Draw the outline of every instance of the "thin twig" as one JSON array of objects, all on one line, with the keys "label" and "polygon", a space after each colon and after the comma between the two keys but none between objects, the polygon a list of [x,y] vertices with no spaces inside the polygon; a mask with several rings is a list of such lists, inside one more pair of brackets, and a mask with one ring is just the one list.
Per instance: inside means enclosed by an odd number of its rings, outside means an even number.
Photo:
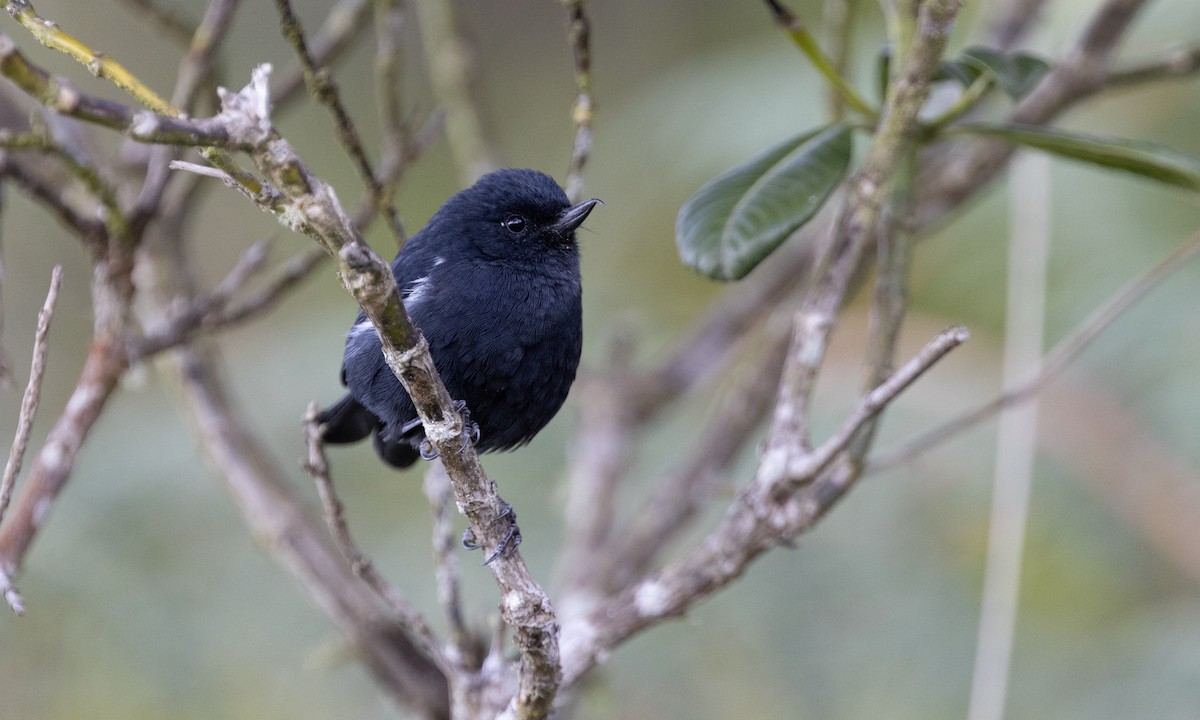
[{"label": "thin twig", "polygon": [[[216,85],[217,75],[216,67],[217,55],[226,38],[240,0],[210,0],[200,22],[191,36],[187,51],[179,64],[171,104],[186,114],[192,114],[203,89],[209,88],[210,97],[216,98],[211,88]],[[173,147],[152,148],[147,155],[145,177],[132,213],[132,222],[138,226],[148,223],[155,214],[173,179],[169,171],[169,162],[178,157],[180,150]]]},{"label": "thin twig", "polygon": [[583,170],[590,155],[592,144],[592,126],[594,118],[594,105],[592,95],[591,57],[590,42],[590,23],[584,11],[583,0],[561,0],[568,10],[568,36],[573,52],[576,85],[578,90],[571,114],[575,132],[571,159],[565,183],[565,189],[572,203],[583,198]]},{"label": "thin twig", "polygon": [[324,512],[325,519],[332,538],[353,572],[375,592],[395,614],[402,626],[443,672],[450,674],[451,668],[437,640],[420,613],[401,592],[377,571],[371,561],[356,545],[345,521],[344,506],[336,494],[324,448],[322,425],[317,421],[318,413],[316,405],[310,403],[303,422],[308,453],[303,467],[316,484]]},{"label": "thin twig", "polygon": [[761,338],[754,338],[753,358],[734,370],[734,379],[726,389],[695,443],[695,448],[661,478],[642,511],[626,529],[617,535],[617,547],[604,551],[603,576],[610,591],[620,589],[642,575],[698,514],[724,479],[731,464],[770,411],[790,337],[790,312],[778,311],[766,323]]},{"label": "thin twig", "polygon": [[212,333],[252,319],[271,309],[302,281],[328,260],[328,254],[320,248],[311,249],[289,260],[263,287],[235,304],[232,297],[244,287],[252,275],[259,272],[265,259],[266,242],[256,244],[246,251],[235,266],[211,293],[196,296],[184,311],[171,318],[167,324],[150,332],[130,344],[131,359],[141,360],[177,346],[192,339],[197,332]]},{"label": "thin twig", "polygon": [[590,610],[590,596],[603,592],[606,584],[604,573],[598,571],[599,565],[613,554],[610,543],[616,512],[616,496],[620,481],[628,473],[637,434],[632,405],[628,398],[629,386],[621,381],[629,373],[633,352],[633,343],[626,328],[619,328],[611,339],[605,368],[583,374],[577,381],[573,390],[579,407],[578,428],[569,451],[567,494],[563,515],[567,536],[558,558],[557,569],[564,591],[563,614]]},{"label": "thin twig", "polygon": [[266,262],[270,241],[264,240],[253,245],[244,252],[234,266],[209,294],[195,298],[163,328],[150,333],[131,343],[130,355],[132,359],[138,360],[177,345],[189,339],[193,331],[198,328],[209,318],[224,308],[232,296],[246,284],[252,276],[260,271]]},{"label": "thin twig", "polygon": [[[400,87],[403,74],[403,47],[402,32],[406,17],[406,2],[402,0],[374,0],[374,22],[376,42],[375,69],[375,94],[381,134],[381,159],[378,165],[383,207],[390,207],[393,203],[397,184],[408,161],[408,128],[403,115]],[[395,237],[399,245],[404,243],[406,236],[401,226]]]},{"label": "thin twig", "polygon": [[[437,111],[425,119],[424,123],[416,132],[409,135],[406,126],[403,152],[398,155],[385,156],[381,164],[380,178],[385,187],[396,188],[409,165],[423,156],[443,134],[445,125],[445,116],[443,112]],[[352,214],[354,225],[362,232],[378,214],[378,207],[369,196],[363,196]]]},{"label": "thin twig", "polygon": [[965,328],[953,327],[942,332],[886,382],[862,398],[842,426],[829,440],[775,477],[773,482],[754,482],[742,489],[719,526],[682,560],[648,576],[601,603],[584,619],[563,619],[563,685],[570,686],[612,648],[644,628],[683,613],[742,574],[755,557],[813,526],[839,496],[789,498],[788,487],[809,486],[811,492],[823,487],[823,483],[813,483],[810,474],[824,472],[862,428],[907,387],[968,337]]},{"label": "thin twig", "polygon": [[294,490],[294,483],[275,462],[234,405],[216,366],[215,355],[184,345],[177,354],[185,404],[197,428],[197,434],[253,533],[273,556],[304,585],[313,600],[356,647],[369,670],[378,678],[380,688],[401,707],[410,709],[417,717],[442,720],[449,719],[447,679],[437,666],[416,648],[406,633],[396,632],[395,617],[381,606],[375,592],[354,577],[342,556],[328,543],[321,526]]},{"label": "thin twig", "polygon": [[[840,77],[846,76],[853,44],[853,37],[860,3],[855,0],[825,0],[822,22],[822,36],[830,41],[829,59],[831,66]],[[835,121],[841,121],[845,115],[845,98],[836,88],[829,87],[827,93],[831,119]]]},{"label": "thin twig", "polygon": [[100,170],[90,164],[78,154],[63,146],[46,132],[39,130],[24,132],[12,132],[6,129],[0,129],[0,146],[8,149],[40,152],[56,159],[67,173],[80,182],[84,189],[104,208],[101,216],[113,235],[122,236],[128,233],[128,223],[123,209],[118,202],[114,188],[101,175]]},{"label": "thin twig", "polygon": [[[1076,44],[1017,106],[1005,121],[1011,123],[1043,125],[1074,103],[1104,90],[1110,56],[1147,0],[1106,0],[1091,17]],[[920,194],[915,215],[905,223],[914,229],[926,229],[939,222],[997,176],[1016,150],[1013,145],[996,139],[977,142],[931,158],[922,168],[923,176],[918,184]]]},{"label": "thin twig", "polygon": [[75,234],[89,247],[94,250],[98,249],[99,239],[105,232],[103,223],[92,215],[87,214],[76,208],[63,196],[61,183],[57,183],[47,179],[33,168],[11,156],[7,156],[0,160],[0,174],[9,179],[31,198],[41,204],[66,228]]},{"label": "thin twig", "polygon": [[[12,365],[8,354],[0,341],[0,389],[7,390],[11,389],[13,385]],[[3,286],[6,278],[2,236],[0,234],[0,338],[2,338],[5,319],[5,305],[3,299]],[[0,216],[7,216],[4,205],[6,200],[2,183],[0,185]],[[0,178],[3,178],[7,155],[0,152]]]},{"label": "thin twig", "polygon": [[378,178],[364,149],[356,126],[341,100],[339,88],[328,69],[317,65],[311,53],[302,27],[292,8],[290,0],[274,0],[280,19],[282,33],[292,46],[303,68],[306,85],[315,99],[327,108],[334,120],[337,139],[349,156],[378,208],[388,221],[389,228],[396,238],[403,238],[404,234],[392,199]]},{"label": "thin twig", "polygon": [[816,232],[806,231],[776,251],[746,279],[725,291],[708,309],[692,330],[657,368],[628,381],[637,385],[630,399],[636,403],[634,417],[643,423],[691,389],[717,376],[728,367],[741,340],[757,320],[779,304],[788,293],[809,280],[817,248],[827,244],[825,236],[833,229],[827,223]]},{"label": "thin twig", "polygon": [[840,95],[846,105],[873,122],[878,119],[878,110],[849,84],[832,62],[822,51],[802,20],[778,0],[766,0],[777,24],[784,30],[836,93]]},{"label": "thin twig", "polygon": [[906,463],[935,446],[991,417],[1001,410],[1034,396],[1059,375],[1095,338],[1115,321],[1121,314],[1200,252],[1200,232],[1197,232],[1159,263],[1123,287],[1059,342],[1045,357],[1039,371],[1027,381],[1016,386],[992,400],[941,425],[896,448],[881,453],[870,461],[868,471],[875,472]]},{"label": "thin twig", "polygon": [[1164,80],[1190,77],[1200,71],[1200,47],[1195,46],[1170,51],[1158,58],[1110,71],[1103,84],[1108,88],[1120,88]]},{"label": "thin twig", "polygon": [[22,399],[16,432],[0,485],[0,523],[7,509],[16,478],[20,471],[32,429],[33,422],[38,408],[48,349],[47,337],[61,285],[62,275],[62,266],[55,266],[44,305],[38,315],[29,380]]},{"label": "thin twig", "polygon": [[186,47],[192,40],[194,33],[194,24],[178,14],[174,8],[165,7],[154,0],[119,0],[134,8],[138,12],[132,13],[137,17],[143,18],[158,26],[177,43]]},{"label": "thin twig", "polygon": [[1039,21],[1042,15],[1042,7],[1046,4],[1046,0],[1004,0],[1003,2],[989,3],[987,25],[988,46],[1006,52],[1012,49]]},{"label": "thin twig", "polygon": [[188,49],[180,63],[171,104],[190,114],[195,104],[198,93],[213,76],[217,54],[228,35],[232,20],[241,0],[209,0],[205,13],[188,43]]},{"label": "thin twig", "polygon": [[470,185],[480,176],[499,167],[496,153],[488,139],[478,100],[473,91],[473,78],[476,68],[473,55],[475,50],[460,31],[451,0],[419,0],[418,4],[421,10],[419,23],[431,78],[438,101],[446,110],[446,136],[453,157],[464,185]]},{"label": "thin twig", "polygon": [[[47,436],[8,519],[0,528],[0,576],[7,577],[9,586],[39,530],[46,520],[49,510],[69,479],[80,449],[127,367],[121,343],[110,334],[113,328],[105,327],[93,340],[79,380],[63,412]],[[117,318],[103,318],[105,326]]]},{"label": "thin twig", "polygon": [[[161,135],[158,130],[172,125],[168,119],[175,119],[187,126],[180,118],[182,111],[157,94],[108,55],[94,50],[65,31],[60,23],[49,21],[39,16],[27,0],[7,0],[7,11],[42,44],[65,54],[85,66],[95,75],[111,82],[127,92],[140,104],[152,112],[147,116],[138,113],[137,118],[147,120],[152,135]],[[86,99],[90,108],[97,111],[95,118],[84,112],[76,117],[124,130],[131,122],[120,122],[130,115],[120,104],[86,97],[67,83],[36,67],[21,55],[8,37],[0,34],[0,71],[38,101],[60,113],[73,115],[79,111],[79,105]],[[222,144],[217,141],[202,149],[201,154],[211,163],[224,171],[247,192],[253,194],[260,190],[255,178],[244,172],[226,153],[212,146]],[[111,113],[116,113],[118,125],[112,125]],[[183,130],[184,136],[198,128],[194,125],[192,131]],[[131,134],[136,138],[136,127]],[[180,144],[198,144],[193,141]]]},{"label": "thin twig", "polygon": [[[344,56],[367,25],[371,0],[340,0],[330,8],[322,27],[310,36],[309,53],[315,66],[329,68]],[[282,72],[272,91],[271,102],[277,114],[282,112],[299,98],[306,85],[303,68],[298,63]]]},{"label": "thin twig", "polygon": [[433,463],[425,474],[423,488],[432,510],[432,542],[438,598],[448,622],[451,642],[458,653],[456,663],[463,667],[476,667],[479,660],[477,642],[465,623],[461,601],[459,559],[456,553],[457,545],[454,536],[450,509],[452,493],[449,477],[440,463]]},{"label": "thin twig", "polygon": [[[44,377],[48,331],[61,285],[62,271],[61,266],[55,266],[44,306],[38,316],[29,381],[22,399],[17,429],[0,485],[0,521],[2,521],[27,447],[39,401],[41,384]],[[14,584],[8,568],[0,567],[0,590],[11,609],[18,615],[23,615],[25,611],[24,601]]]},{"label": "thin twig", "polygon": [[222,312],[204,322],[203,326],[208,330],[227,327],[242,322],[259,315],[273,307],[281,299],[328,260],[329,256],[319,248],[313,248],[285,262],[280,270],[257,291],[236,304],[231,304]]}]

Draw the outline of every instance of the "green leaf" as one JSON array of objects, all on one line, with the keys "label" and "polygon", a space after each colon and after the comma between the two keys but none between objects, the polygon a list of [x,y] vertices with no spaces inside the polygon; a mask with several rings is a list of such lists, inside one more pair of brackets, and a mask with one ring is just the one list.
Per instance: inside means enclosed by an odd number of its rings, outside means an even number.
[{"label": "green leaf", "polygon": [[976,65],[958,60],[941,61],[932,81],[938,82],[954,80],[965,87],[971,85],[982,72]]},{"label": "green leaf", "polygon": [[850,129],[841,123],[791,139],[709,181],[682,205],[676,220],[676,239],[682,262],[698,272],[718,280],[740,279],[816,213],[844,176],[849,164],[852,146]]},{"label": "green leaf", "polygon": [[1121,138],[1101,137],[1042,127],[979,122],[954,126],[954,131],[998,137],[1013,143],[1042,150],[1053,154],[1110,168],[1122,170],[1193,191],[1200,191],[1200,160],[1158,144]]},{"label": "green leaf", "polygon": [[878,96],[881,105],[886,99],[887,91],[890,79],[892,56],[892,49],[890,45],[884,45],[880,49],[877,55],[876,62],[876,80]]},{"label": "green leaf", "polygon": [[985,71],[991,71],[997,78],[1003,82],[1003,78],[1009,73],[1009,62],[1007,57],[991,49],[976,46],[965,49],[960,55],[958,62],[975,70],[975,76]]},{"label": "green leaf", "polygon": [[964,50],[957,59],[942,62],[934,79],[939,80],[953,79],[968,87],[983,73],[990,72],[996,77],[998,86],[1015,99],[1019,99],[1029,92],[1050,69],[1050,65],[1039,57],[1026,53],[1016,53],[1006,56],[988,48],[971,47]]},{"label": "green leaf", "polygon": [[1010,82],[1004,89],[1015,99],[1020,99],[1036,86],[1039,81],[1051,70],[1051,66],[1043,59],[1027,53],[1015,53],[1010,60]]}]

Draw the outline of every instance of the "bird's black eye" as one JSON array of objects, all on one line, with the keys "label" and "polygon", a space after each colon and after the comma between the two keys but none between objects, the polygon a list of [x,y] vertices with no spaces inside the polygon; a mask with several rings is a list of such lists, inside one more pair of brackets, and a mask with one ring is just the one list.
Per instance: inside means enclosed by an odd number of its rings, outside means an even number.
[{"label": "bird's black eye", "polygon": [[514,234],[520,234],[526,227],[526,220],[521,215],[511,214],[505,218],[502,224],[509,231]]}]

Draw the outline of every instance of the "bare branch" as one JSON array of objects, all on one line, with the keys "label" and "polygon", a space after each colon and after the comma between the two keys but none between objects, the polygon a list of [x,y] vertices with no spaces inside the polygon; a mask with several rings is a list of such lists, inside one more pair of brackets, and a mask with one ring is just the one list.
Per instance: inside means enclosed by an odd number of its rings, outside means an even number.
[{"label": "bare branch", "polygon": [[[1023,124],[1042,125],[1076,102],[1103,89],[1111,53],[1147,0],[1107,0],[1093,16],[1074,48],[1014,109],[1006,121]],[[986,140],[956,147],[954,153],[947,153],[932,159],[918,186],[919,193],[915,217],[907,224],[916,229],[926,228],[938,222],[996,177],[1015,151],[1015,147],[1002,141]]]},{"label": "bare branch", "polygon": [[[341,59],[366,26],[371,0],[339,0],[331,8],[322,25],[309,41],[309,54],[315,66],[328,68]],[[298,64],[283,72],[271,96],[272,105],[280,112],[301,97],[300,93],[305,87],[304,69]]]},{"label": "bare branch", "polygon": [[47,342],[49,327],[57,301],[62,278],[62,267],[55,265],[46,299],[37,321],[29,380],[22,399],[16,432],[0,485],[0,523],[8,506],[16,478],[20,471],[39,403],[41,386],[44,375],[48,346]]},{"label": "bare branch", "polygon": [[[204,141],[188,142],[186,136],[201,129],[183,122],[183,130],[164,118],[179,120],[182,111],[157,94],[109,56],[92,49],[66,32],[59,23],[49,21],[37,15],[28,0],[7,0],[6,7],[9,13],[44,45],[63,53],[87,67],[94,75],[106,79],[127,92],[139,103],[150,110],[149,114],[138,114],[137,118],[148,124],[151,138],[142,140],[153,143],[177,133],[182,144],[205,145]],[[71,115],[85,97],[64,81],[58,81],[23,58],[6,36],[0,35],[0,73],[8,77],[37,100],[61,113]],[[223,170],[248,193],[255,194],[260,190],[255,179],[242,171],[225,153],[211,146],[221,142],[211,142],[200,152],[209,162]],[[74,115],[86,120],[125,130],[128,111],[117,103],[107,104],[96,98],[87,98],[89,108],[97,114],[93,117]],[[204,138],[208,132],[201,130],[199,135]]]},{"label": "bare branch", "polygon": [[[584,619],[563,619],[563,685],[570,686],[611,649],[643,628],[682,614],[693,605],[740,576],[755,557],[813,525],[841,494],[823,491],[827,489],[844,488],[850,483],[838,466],[830,469],[838,477],[813,483],[813,475],[825,472],[860,429],[909,385],[967,337],[966,329],[954,326],[940,334],[884,384],[862,398],[857,407],[838,432],[816,450],[764,482],[762,467],[756,480],[741,491],[720,525],[681,561],[648,576],[603,602]],[[803,497],[793,497],[788,488],[808,486],[810,491]]]},{"label": "bare branch", "polygon": [[314,248],[293,258],[282,266],[275,276],[256,292],[238,303],[232,304],[214,318],[204,320],[204,327],[209,330],[227,327],[254,318],[270,309],[315,270],[326,262],[329,256],[320,248]]},{"label": "bare branch", "polygon": [[203,17],[188,41],[188,49],[180,63],[171,104],[185,112],[191,113],[200,90],[213,75],[217,53],[227,37],[234,14],[242,0],[209,0]]},{"label": "bare branch", "polygon": [[770,466],[789,462],[784,458],[808,447],[810,403],[816,379],[838,313],[868,244],[872,241],[890,192],[893,174],[911,142],[919,111],[930,91],[930,82],[941,56],[961,0],[938,0],[921,5],[917,31],[902,71],[890,89],[870,152],[849,186],[847,204],[835,228],[834,239],[819,276],[796,315],[794,336],[784,367],[777,404],[761,467],[768,476],[776,473]]},{"label": "bare branch", "polygon": [[[822,21],[822,35],[830,44],[828,51],[831,66],[839,76],[845,77],[850,58],[854,30],[858,16],[859,3],[854,0],[825,0]],[[845,96],[834,87],[827,87],[826,92],[831,118],[839,122],[845,116]]]},{"label": "bare branch", "polygon": [[63,196],[60,183],[56,183],[54,178],[44,177],[43,168],[31,167],[32,163],[21,162],[18,158],[6,154],[0,161],[0,172],[34,200],[42,205],[65,227],[76,235],[87,246],[94,251],[99,250],[106,231],[102,222],[78,209]]},{"label": "bare branch", "polygon": [[69,175],[80,183],[103,208],[102,219],[113,235],[122,236],[128,234],[128,223],[123,209],[118,202],[113,186],[102,177],[99,169],[93,166],[79,154],[65,147],[41,129],[24,132],[13,132],[7,129],[0,129],[0,146],[8,149],[39,152],[55,158]]},{"label": "bare branch", "polygon": [[1123,287],[1066,336],[1046,355],[1038,372],[1028,380],[1005,392],[993,400],[911,440],[897,448],[882,452],[870,461],[868,470],[873,472],[909,462],[921,454],[985,420],[1006,408],[1030,399],[1061,374],[1064,369],[1103,331],[1107,328],[1126,310],[1193,258],[1200,250],[1200,231],[1192,236],[1159,263]]},{"label": "bare branch", "polygon": [[1189,48],[1181,48],[1170,51],[1158,58],[1109,72],[1104,82],[1105,88],[1116,89],[1165,80],[1187,78],[1200,72],[1200,45]]},{"label": "bare branch", "polygon": [[255,292],[237,303],[233,302],[235,294],[243,289],[253,275],[259,272],[266,257],[267,244],[263,242],[251,247],[212,292],[194,297],[184,310],[168,320],[166,324],[131,342],[131,359],[140,360],[172,348],[191,339],[199,332],[212,333],[252,319],[271,309],[328,259],[327,253],[319,248],[314,248],[291,259],[264,285]]},{"label": "bare branch", "polygon": [[79,450],[126,368],[122,345],[114,336],[101,335],[94,338],[80,378],[63,413],[50,431],[6,522],[0,528],[0,574],[11,580],[16,574],[32,542],[48,515],[49,510],[70,477]]},{"label": "bare branch", "polygon": [[756,357],[735,371],[735,376],[700,434],[694,448],[678,466],[671,469],[659,480],[656,488],[631,526],[618,535],[617,547],[606,550],[602,570],[596,573],[605,579],[610,590],[621,589],[648,570],[661,553],[697,515],[724,479],[729,467],[771,410],[790,337],[791,313],[780,311],[770,319],[753,350]]},{"label": "bare branch", "polygon": [[344,516],[344,506],[336,494],[324,448],[321,425],[317,422],[317,406],[310,403],[303,422],[308,451],[308,455],[302,467],[315,481],[324,511],[326,523],[335,543],[355,575],[368,585],[386,604],[396,616],[404,629],[443,672],[449,675],[451,667],[438,642],[421,614],[401,592],[377,571],[369,558],[358,548],[351,535]]},{"label": "bare branch", "polygon": [[186,405],[197,424],[198,434],[245,519],[264,547],[303,584],[315,603],[331,618],[356,647],[369,670],[380,680],[380,686],[398,705],[411,709],[427,720],[449,720],[447,679],[434,664],[414,647],[407,635],[399,631],[392,616],[381,608],[376,595],[353,575],[340,555],[325,542],[320,524],[311,517],[286,478],[233,407],[213,360],[187,346],[178,351]]},{"label": "bare branch", "polygon": [[136,10],[135,15],[146,19],[158,26],[174,39],[178,43],[186,47],[190,43],[194,33],[194,27],[192,23],[178,15],[174,9],[165,7],[154,0],[119,0]]},{"label": "bare branch", "polygon": [[[374,5],[374,21],[376,41],[375,78],[377,113],[381,130],[381,159],[377,166],[381,190],[375,206],[393,207],[396,188],[409,160],[409,129],[404,117],[400,93],[403,71],[402,53],[403,43],[401,35],[406,18],[406,3],[402,0],[375,0]],[[393,224],[394,238],[401,246],[407,238],[398,217],[388,217]]]},{"label": "bare branch", "polygon": [[[22,399],[17,429],[0,484],[0,521],[2,521],[9,502],[16,478],[20,471],[38,407],[48,348],[47,340],[49,328],[61,285],[62,271],[61,266],[55,266],[44,306],[38,316],[29,381]],[[0,589],[12,610],[19,615],[23,615],[25,607],[23,600],[13,584],[11,576],[15,569],[11,570],[6,567],[0,567]]]},{"label": "bare branch", "polygon": [[459,30],[453,3],[449,0],[419,0],[421,28],[424,48],[429,63],[431,79],[439,102],[447,111],[446,134],[450,149],[464,185],[470,185],[480,176],[499,167],[495,151],[488,139],[472,85],[476,66],[471,45]]},{"label": "bare branch", "polygon": [[[330,544],[319,521],[311,515],[278,463],[274,462],[233,403],[220,375],[216,350],[194,336],[157,368],[179,371],[184,400],[198,438],[243,515],[245,521],[266,552],[298,579],[313,601],[346,636],[382,689],[397,705],[426,720],[445,720],[450,716],[447,676],[412,642],[368,586],[353,575],[349,567]],[[193,265],[185,255],[186,245],[177,241],[179,222],[187,211],[182,199],[187,194],[176,189],[160,207],[156,221],[148,226],[149,237],[142,258],[151,279],[140,287],[151,296],[152,302],[142,304],[148,326],[164,326],[169,321],[161,315],[175,302],[195,303]],[[236,279],[256,264],[253,250],[244,257],[221,285],[227,289],[241,283]],[[294,268],[306,255],[291,260],[284,268]],[[270,284],[262,292],[271,295]]]},{"label": "bare branch", "polygon": [[628,399],[629,386],[621,381],[628,375],[632,357],[632,342],[627,333],[618,329],[611,342],[608,365],[603,371],[589,372],[578,378],[573,389],[579,409],[578,428],[571,446],[564,519],[566,537],[556,565],[564,588],[563,613],[567,614],[589,610],[591,601],[585,597],[577,598],[572,595],[591,595],[605,590],[606,582],[599,568],[612,553],[610,542],[616,511],[616,495],[620,480],[628,473],[636,432],[632,403]]},{"label": "bare branch", "polygon": [[643,375],[633,376],[627,381],[633,385],[630,395],[636,409],[634,416],[642,423],[694,387],[714,378],[727,368],[740,341],[770,309],[777,306],[788,293],[809,280],[817,248],[825,242],[820,235],[829,233],[833,228],[825,224],[818,232],[804,231],[780,248],[747,278],[727,290],[711,306],[689,334],[660,366]]},{"label": "bare branch", "polygon": [[[226,38],[240,0],[210,0],[202,18],[188,42],[188,49],[179,65],[171,105],[186,114],[192,114],[204,88],[212,88],[215,84],[217,54]],[[146,157],[146,170],[140,193],[131,214],[135,225],[147,223],[154,214],[171,183],[172,177],[169,171],[169,163],[179,155],[177,148],[157,148],[149,151]]]},{"label": "bare branch", "polygon": [[57,78],[29,61],[16,47],[7,36],[0,34],[0,72],[33,98],[58,113],[111,128],[125,133],[135,140],[142,142],[197,146],[210,146],[239,147],[230,141],[225,122],[219,119],[189,120],[148,111],[138,110],[119,103],[81,92],[65,79]]},{"label": "bare branch", "polygon": [[452,491],[449,477],[441,463],[433,463],[425,474],[423,488],[432,510],[432,541],[438,597],[446,616],[450,631],[451,642],[458,653],[456,660],[459,667],[476,667],[481,659],[477,641],[466,625],[461,605],[459,561],[455,552],[457,545],[454,537],[450,506]]},{"label": "bare branch", "polygon": [[1004,2],[990,3],[987,25],[988,45],[1003,51],[1011,50],[1040,19],[1046,0],[1004,0]]},{"label": "bare branch", "polygon": [[317,65],[309,51],[307,41],[302,27],[292,8],[290,0],[274,0],[279,15],[283,36],[293,47],[303,69],[306,86],[315,99],[327,108],[334,120],[337,139],[351,159],[380,212],[387,218],[389,228],[398,239],[404,236],[395,207],[391,200],[391,192],[386,190],[373,169],[364,149],[356,126],[341,100],[339,88],[328,69]]},{"label": "bare branch", "polygon": [[583,170],[591,151],[592,143],[592,125],[594,118],[592,92],[590,38],[590,23],[584,11],[583,0],[560,0],[568,9],[568,35],[573,53],[576,83],[578,90],[571,113],[575,131],[572,155],[565,183],[566,193],[573,203],[583,199]]}]

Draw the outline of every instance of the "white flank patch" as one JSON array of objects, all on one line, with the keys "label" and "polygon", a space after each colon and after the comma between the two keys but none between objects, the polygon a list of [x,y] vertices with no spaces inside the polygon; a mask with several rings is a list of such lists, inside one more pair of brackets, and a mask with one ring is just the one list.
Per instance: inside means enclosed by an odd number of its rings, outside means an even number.
[{"label": "white flank patch", "polygon": [[429,276],[424,276],[416,280],[409,284],[403,296],[403,304],[407,310],[414,307],[424,299],[429,282]]},{"label": "white flank patch", "polygon": [[348,334],[347,347],[347,358],[354,357],[375,346],[370,341],[372,336],[378,336],[374,326],[369,319],[365,319],[352,326]]}]

